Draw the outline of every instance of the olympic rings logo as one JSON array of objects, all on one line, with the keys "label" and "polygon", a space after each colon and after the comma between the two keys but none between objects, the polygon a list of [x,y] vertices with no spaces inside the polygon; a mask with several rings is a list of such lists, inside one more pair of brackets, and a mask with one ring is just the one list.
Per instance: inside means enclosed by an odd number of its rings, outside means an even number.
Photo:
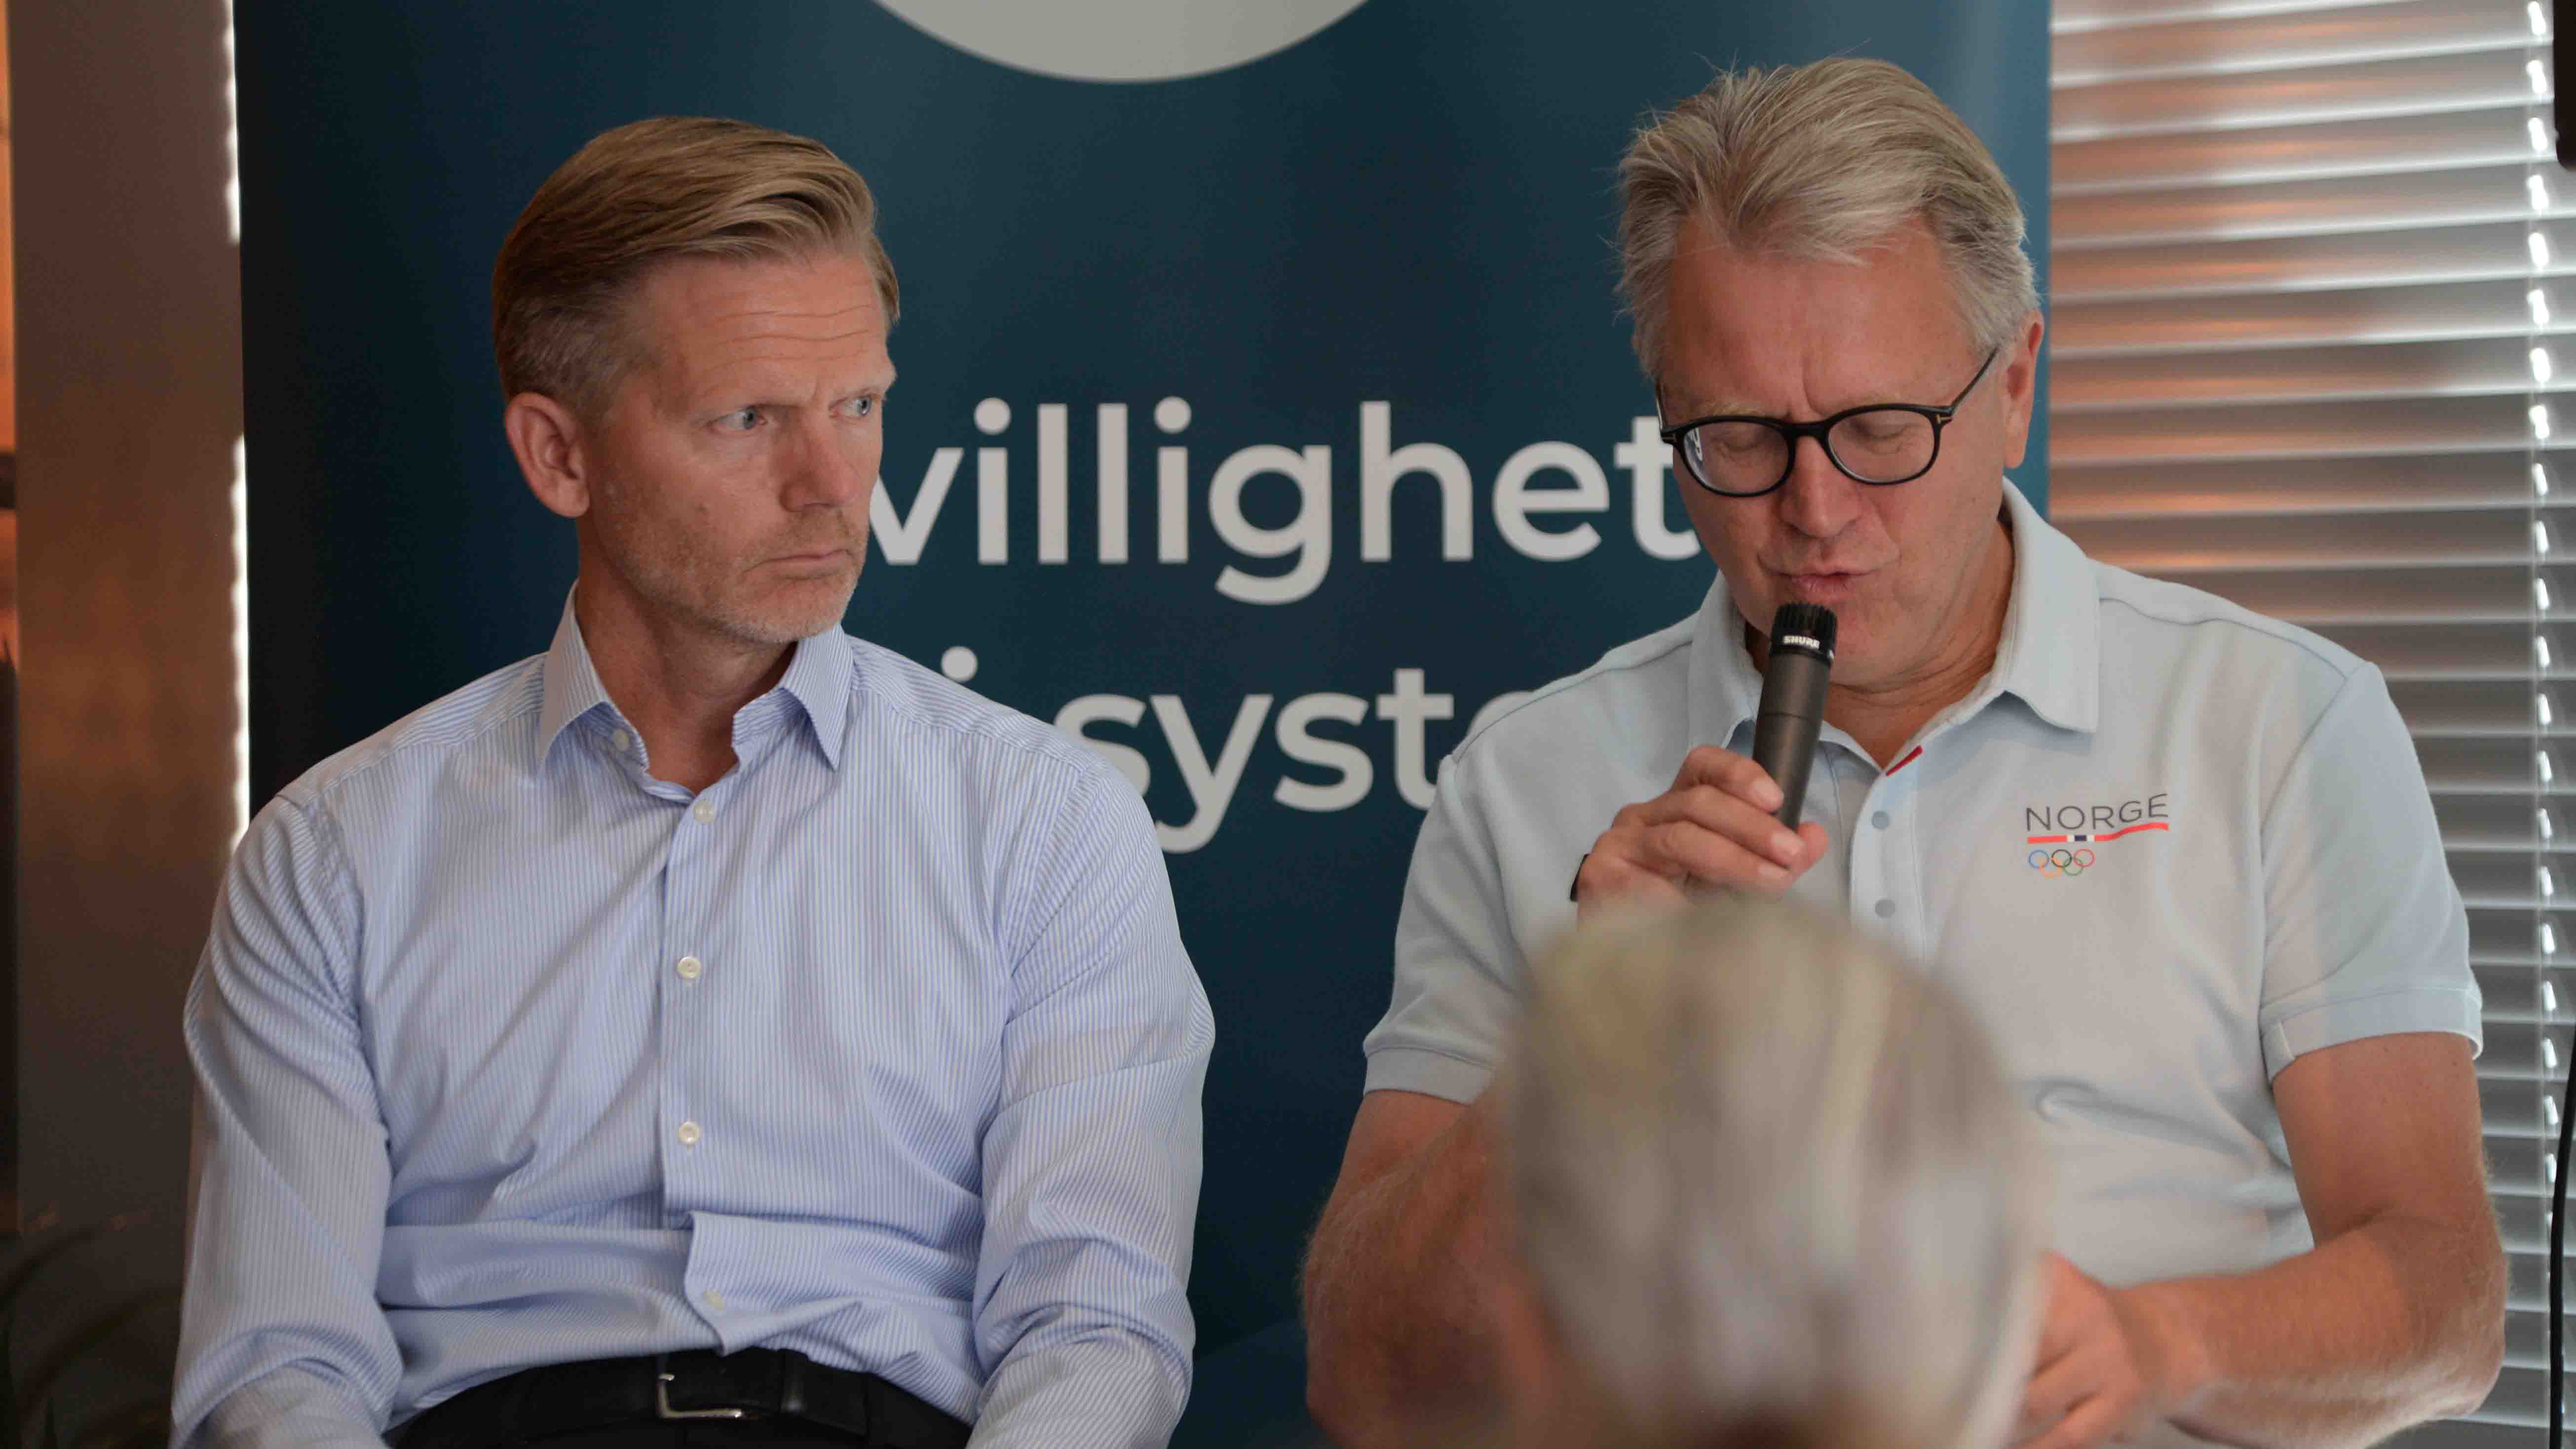
[{"label": "olympic rings logo", "polygon": [[2032,850],[2027,858],[2029,866],[2049,878],[2079,876],[2095,863],[2094,853],[2087,849],[2074,849],[2058,848],[2053,850],[2041,849]]}]

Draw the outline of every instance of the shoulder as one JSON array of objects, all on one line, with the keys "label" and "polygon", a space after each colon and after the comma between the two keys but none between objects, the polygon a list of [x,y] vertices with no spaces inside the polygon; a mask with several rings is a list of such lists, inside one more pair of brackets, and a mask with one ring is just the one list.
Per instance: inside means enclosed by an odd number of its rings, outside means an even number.
[{"label": "shoulder", "polygon": [[844,635],[853,657],[851,711],[862,732],[872,727],[887,737],[962,764],[975,760],[1015,762],[1085,790],[1113,784],[1133,795],[1124,778],[1089,750],[1049,724],[987,698],[883,646]]},{"label": "shoulder", "polygon": [[1688,673],[1698,620],[1695,615],[1614,648],[1580,672],[1546,683],[1515,705],[1495,713],[1460,744],[1454,757],[1461,761],[1509,761],[1560,749],[1569,739],[1580,738],[1589,746],[1632,737],[1651,725],[1677,726],[1687,707]]},{"label": "shoulder", "polygon": [[340,798],[425,766],[433,769],[516,721],[532,721],[542,708],[544,655],[534,655],[492,672],[416,710],[315,765],[280,792],[282,798],[304,811],[328,811]]},{"label": "shoulder", "polygon": [[2105,629],[2121,629],[2139,642],[2149,639],[2245,656],[2247,662],[2331,676],[2338,684],[2370,667],[2363,658],[2321,634],[2289,624],[2188,585],[2150,578],[2090,559]]}]

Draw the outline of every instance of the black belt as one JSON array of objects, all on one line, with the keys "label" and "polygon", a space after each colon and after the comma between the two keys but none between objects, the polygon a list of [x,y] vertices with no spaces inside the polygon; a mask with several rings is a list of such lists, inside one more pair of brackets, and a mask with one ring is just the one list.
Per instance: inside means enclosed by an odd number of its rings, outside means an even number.
[{"label": "black belt", "polygon": [[722,1356],[708,1351],[686,1351],[651,1357],[561,1364],[525,1370],[462,1392],[412,1419],[395,1434],[402,1449],[491,1449],[547,1436],[632,1421],[705,1421],[769,1415],[792,1418],[857,1435],[872,1449],[964,1449],[969,1426],[876,1375],[829,1368],[793,1351],[753,1348]]}]

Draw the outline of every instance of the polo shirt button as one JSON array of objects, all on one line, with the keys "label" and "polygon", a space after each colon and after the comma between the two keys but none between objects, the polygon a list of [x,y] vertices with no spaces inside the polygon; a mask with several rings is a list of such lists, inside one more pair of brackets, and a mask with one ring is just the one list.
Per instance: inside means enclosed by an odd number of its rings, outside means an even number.
[{"label": "polo shirt button", "polygon": [[702,1138],[701,1128],[693,1121],[684,1121],[677,1129],[676,1136],[682,1146],[693,1148]]},{"label": "polo shirt button", "polygon": [[1895,912],[1896,907],[1894,901],[1887,899],[1882,899],[1876,903],[1875,912],[1881,918],[1891,917]]},{"label": "polo shirt button", "polygon": [[726,1308],[726,1301],[722,1294],[718,1291],[711,1289],[704,1292],[703,1299],[709,1309],[720,1312]]},{"label": "polo shirt button", "polygon": [[701,974],[702,964],[698,957],[684,955],[676,964],[677,973],[682,979],[694,981]]},{"label": "polo shirt button", "polygon": [[711,821],[716,813],[714,803],[710,800],[702,797],[696,801],[691,810],[692,815],[698,822],[703,823]]},{"label": "polo shirt button", "polygon": [[633,738],[630,732],[622,728],[617,730],[612,734],[611,741],[615,750],[622,753],[630,749],[633,743]]},{"label": "polo shirt button", "polygon": [[1891,816],[1886,811],[1878,811],[1873,814],[1871,821],[1873,827],[1879,829],[1887,829],[1891,823]]}]

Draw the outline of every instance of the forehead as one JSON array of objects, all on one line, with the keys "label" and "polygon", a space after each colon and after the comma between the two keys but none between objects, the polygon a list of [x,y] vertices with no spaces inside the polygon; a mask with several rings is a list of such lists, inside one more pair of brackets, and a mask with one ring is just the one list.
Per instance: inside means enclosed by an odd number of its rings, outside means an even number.
[{"label": "forehead", "polygon": [[661,369],[693,376],[751,367],[832,364],[854,367],[883,362],[887,328],[874,277],[865,260],[855,255],[828,254],[780,259],[683,258],[656,266],[637,283],[630,310],[649,358]]},{"label": "forehead", "polygon": [[1683,234],[1670,274],[1660,386],[1672,407],[1689,411],[1806,412],[1885,400],[1921,401],[1926,388],[1946,394],[1962,380],[1954,375],[1973,349],[1956,305],[1952,278],[1928,232],[1918,223],[1849,261],[1812,259],[1732,248],[1696,226]]}]

